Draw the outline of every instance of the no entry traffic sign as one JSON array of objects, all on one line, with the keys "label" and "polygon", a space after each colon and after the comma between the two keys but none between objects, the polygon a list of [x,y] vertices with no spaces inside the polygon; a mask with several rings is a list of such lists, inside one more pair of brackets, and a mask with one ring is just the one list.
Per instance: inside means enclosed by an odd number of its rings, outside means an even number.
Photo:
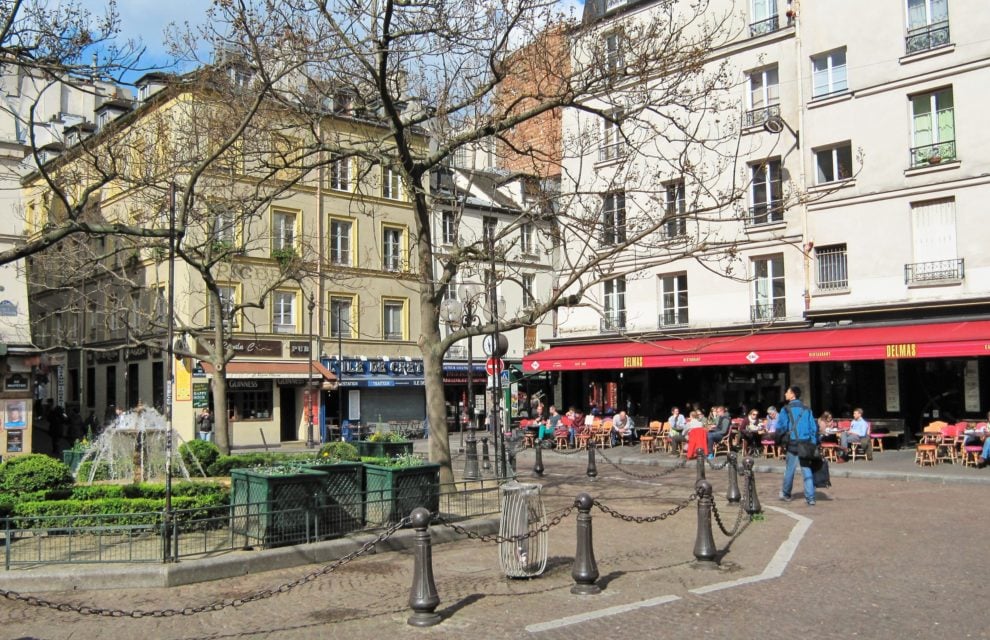
[{"label": "no entry traffic sign", "polygon": [[499,375],[505,368],[504,361],[500,358],[488,358],[485,365],[486,373],[490,376]]}]

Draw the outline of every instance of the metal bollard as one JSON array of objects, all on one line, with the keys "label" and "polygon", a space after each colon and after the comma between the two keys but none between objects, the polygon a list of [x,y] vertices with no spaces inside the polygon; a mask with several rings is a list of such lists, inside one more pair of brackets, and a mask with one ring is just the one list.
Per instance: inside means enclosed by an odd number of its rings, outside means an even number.
[{"label": "metal bollard", "polygon": [[597,471],[594,445],[589,441],[587,446],[588,454],[588,460],[586,474],[589,478],[594,479],[597,477]]},{"label": "metal bollard", "polygon": [[489,453],[488,437],[483,435],[482,440],[482,451],[483,463],[482,467],[485,472],[491,470],[491,466],[490,462]]},{"label": "metal bollard", "polygon": [[728,486],[726,498],[729,503],[737,503],[741,501],[741,495],[738,483],[737,456],[736,452],[730,452],[728,458]]},{"label": "metal bollard", "polygon": [[696,448],[696,470],[697,468],[696,482],[702,480],[706,479],[706,471],[705,469],[707,461],[707,457],[701,448]]},{"label": "metal bollard", "polygon": [[414,613],[406,620],[409,625],[420,627],[434,626],[442,621],[441,616],[434,612],[440,601],[433,577],[431,538],[428,528],[431,518],[431,512],[421,506],[412,511],[410,517],[415,530],[414,543],[414,575],[409,600],[409,604]]},{"label": "metal bollard", "polygon": [[695,488],[698,498],[698,522],[696,538],[694,549],[694,556],[699,563],[714,563],[716,552],[711,523],[713,499],[712,494],[712,486],[705,478],[697,481]]},{"label": "metal bollard", "polygon": [[575,505],[578,510],[577,521],[577,538],[576,553],[572,570],[572,577],[576,583],[571,589],[571,594],[582,595],[593,595],[598,594],[602,591],[595,583],[600,576],[594,556],[592,534],[592,518],[590,511],[593,504],[593,498],[588,493],[580,493],[575,500]]},{"label": "metal bollard", "polygon": [[537,440],[535,450],[535,462],[533,470],[536,475],[542,476],[544,472],[544,466],[542,456],[542,440]]},{"label": "metal bollard", "polygon": [[762,513],[762,507],[760,503],[756,488],[755,478],[755,474],[753,470],[754,462],[752,458],[746,457],[743,462],[744,473],[747,477],[748,487],[748,498],[746,508],[747,514],[752,515]]}]

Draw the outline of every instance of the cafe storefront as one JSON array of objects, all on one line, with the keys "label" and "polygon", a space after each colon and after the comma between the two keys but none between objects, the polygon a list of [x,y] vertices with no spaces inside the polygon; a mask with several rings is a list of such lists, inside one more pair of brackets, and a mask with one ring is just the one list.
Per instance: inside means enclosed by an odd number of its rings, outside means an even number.
[{"label": "cafe storefront", "polygon": [[422,360],[405,357],[349,358],[324,357],[321,364],[337,377],[337,390],[327,394],[326,420],[332,432],[339,428],[338,417],[352,425],[368,425],[376,423],[422,421],[426,414],[424,369]]}]

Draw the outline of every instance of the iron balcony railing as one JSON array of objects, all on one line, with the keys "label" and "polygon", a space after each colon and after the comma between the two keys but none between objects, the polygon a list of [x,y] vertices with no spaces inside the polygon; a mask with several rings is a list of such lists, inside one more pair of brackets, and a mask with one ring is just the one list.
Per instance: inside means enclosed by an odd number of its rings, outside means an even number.
[{"label": "iron balcony railing", "polygon": [[781,201],[777,200],[773,200],[752,206],[749,210],[749,214],[746,219],[746,226],[755,226],[775,223],[783,221],[783,206]]},{"label": "iron balcony railing", "polygon": [[949,25],[948,21],[944,21],[909,30],[906,40],[906,53],[909,54],[917,53],[940,47],[950,43],[950,38]]},{"label": "iron balcony railing", "polygon": [[624,156],[626,153],[624,141],[620,141],[602,145],[599,150],[599,162],[605,162],[619,159]]},{"label": "iron balcony railing", "polygon": [[751,306],[751,322],[766,322],[786,317],[785,303],[784,300],[775,300],[768,303],[755,304]]},{"label": "iron balcony railing", "polygon": [[914,284],[934,282],[957,281],[964,279],[964,258],[905,264],[905,284]]},{"label": "iron balcony railing", "polygon": [[744,115],[744,120],[743,124],[744,128],[749,128],[761,126],[772,118],[779,117],[781,113],[779,105],[770,105],[770,106],[758,108],[747,111]]},{"label": "iron balcony railing", "polygon": [[774,32],[780,29],[779,15],[774,15],[761,21],[755,22],[750,24],[750,31],[751,37],[754,37]]},{"label": "iron balcony railing", "polygon": [[667,328],[671,327],[684,326],[689,323],[688,316],[688,308],[676,309],[666,310],[661,313],[658,318],[658,328]]},{"label": "iron balcony railing", "polygon": [[616,332],[625,330],[626,325],[625,314],[618,314],[616,315],[603,317],[600,322],[600,330],[603,332]]},{"label": "iron balcony railing", "polygon": [[942,162],[956,159],[956,145],[954,140],[953,140],[915,147],[910,149],[910,167],[917,167],[931,165],[936,165]]}]

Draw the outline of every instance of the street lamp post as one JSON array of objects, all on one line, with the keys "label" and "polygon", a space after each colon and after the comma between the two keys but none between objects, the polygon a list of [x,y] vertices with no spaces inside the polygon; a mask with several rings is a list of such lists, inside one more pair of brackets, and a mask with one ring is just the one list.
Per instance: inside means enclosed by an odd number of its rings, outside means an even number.
[{"label": "street lamp post", "polygon": [[335,301],[334,304],[336,319],[336,327],[338,346],[337,386],[338,401],[337,406],[338,428],[340,431],[341,441],[344,441],[343,420],[343,387],[342,383],[343,373],[342,344],[342,319],[341,314],[342,310],[342,306],[339,301]]},{"label": "street lamp post", "polygon": [[464,480],[474,480],[480,478],[478,459],[474,405],[473,376],[473,357],[471,328],[481,324],[481,320],[475,313],[476,300],[467,293],[463,302],[455,299],[448,300],[444,310],[445,319],[450,325],[463,328],[468,332],[467,355],[468,362],[467,375],[467,400],[466,407],[468,415],[467,430],[467,436],[464,442],[465,446],[465,464],[463,476]]},{"label": "street lamp post", "polygon": [[314,415],[315,395],[317,391],[313,382],[313,313],[316,306],[315,299],[311,296],[308,304],[309,318],[309,333],[308,337],[309,355],[309,363],[307,379],[308,399],[308,405],[307,410],[308,418],[306,448],[315,448],[314,433]]}]

